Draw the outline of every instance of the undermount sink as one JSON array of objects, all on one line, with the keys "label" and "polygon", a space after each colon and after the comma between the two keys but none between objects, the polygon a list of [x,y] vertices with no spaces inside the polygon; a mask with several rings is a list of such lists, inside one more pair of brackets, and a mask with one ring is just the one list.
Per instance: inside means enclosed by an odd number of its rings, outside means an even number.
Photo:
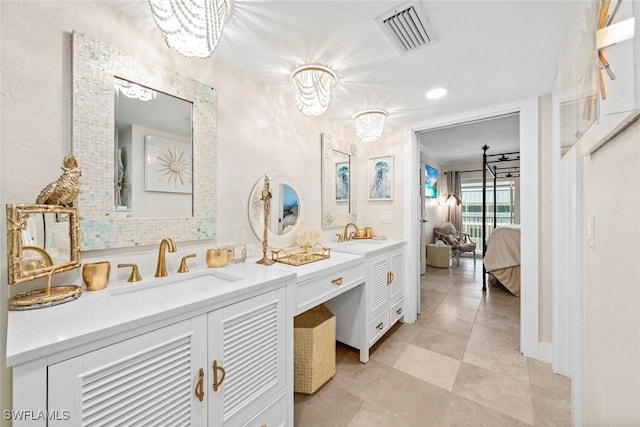
[{"label": "undermount sink", "polygon": [[138,282],[120,282],[107,288],[112,296],[156,288],[162,286],[169,285],[182,287],[197,286],[212,286],[229,283],[241,280],[241,278],[221,272],[207,269],[181,274],[175,274],[160,278],[151,277]]}]

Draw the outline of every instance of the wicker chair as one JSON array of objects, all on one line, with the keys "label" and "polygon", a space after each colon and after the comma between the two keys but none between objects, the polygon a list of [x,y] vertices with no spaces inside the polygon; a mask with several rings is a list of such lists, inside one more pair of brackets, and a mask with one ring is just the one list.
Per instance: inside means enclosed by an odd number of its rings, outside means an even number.
[{"label": "wicker chair", "polygon": [[452,223],[448,222],[442,225],[434,227],[434,232],[436,241],[441,240],[447,244],[452,246],[452,255],[457,259],[457,266],[459,266],[460,258],[460,254],[469,252],[473,254],[474,266],[476,262],[476,244],[471,239],[468,233],[461,232],[456,230]]}]

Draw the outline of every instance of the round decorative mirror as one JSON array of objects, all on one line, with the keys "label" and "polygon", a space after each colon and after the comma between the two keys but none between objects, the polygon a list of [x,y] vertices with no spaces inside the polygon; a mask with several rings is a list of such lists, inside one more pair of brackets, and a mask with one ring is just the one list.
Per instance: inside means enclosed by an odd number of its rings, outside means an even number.
[{"label": "round decorative mirror", "polygon": [[[302,198],[296,180],[282,172],[272,171],[266,174],[270,182],[269,190],[271,194],[270,205],[270,211],[267,228],[268,232],[268,246],[281,248],[293,245],[302,220],[303,208]],[[262,199],[265,176],[263,175],[257,180],[249,199],[249,218],[252,229],[258,238],[262,240],[264,228],[264,205]]]}]

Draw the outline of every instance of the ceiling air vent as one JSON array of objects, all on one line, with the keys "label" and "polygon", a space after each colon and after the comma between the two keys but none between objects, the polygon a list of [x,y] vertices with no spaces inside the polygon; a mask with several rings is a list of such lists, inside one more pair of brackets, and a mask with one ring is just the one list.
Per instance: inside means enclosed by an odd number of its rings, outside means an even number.
[{"label": "ceiling air vent", "polygon": [[417,3],[410,2],[403,4],[376,18],[376,22],[382,27],[384,32],[397,50],[401,53],[407,53],[419,49],[435,40],[435,35],[426,16]]}]

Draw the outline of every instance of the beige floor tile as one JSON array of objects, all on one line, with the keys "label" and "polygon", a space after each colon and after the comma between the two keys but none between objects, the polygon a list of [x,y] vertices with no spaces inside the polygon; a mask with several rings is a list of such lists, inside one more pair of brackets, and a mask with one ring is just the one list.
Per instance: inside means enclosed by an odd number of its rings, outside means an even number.
[{"label": "beige floor tile", "polygon": [[333,379],[333,384],[364,400],[366,400],[382,379],[390,368],[390,366],[372,359],[370,359],[368,363],[364,364],[359,361],[359,352],[353,351],[355,357],[343,358],[336,366],[336,373]]},{"label": "beige floor tile", "polygon": [[470,309],[477,310],[482,299],[481,295],[475,295],[469,294],[467,295],[455,294],[450,291],[445,296],[442,301],[444,303],[453,304],[465,307]]},{"label": "beige floor tile", "polygon": [[506,329],[496,328],[478,323],[476,322],[473,327],[471,334],[471,339],[482,341],[489,344],[494,344],[510,348],[519,354],[520,342],[520,334],[518,329]]},{"label": "beige floor tile", "polygon": [[569,427],[572,425],[571,410],[571,405],[570,401],[560,398],[554,393],[546,389],[531,384],[531,393],[533,416],[535,426],[546,427]]},{"label": "beige floor tile", "polygon": [[458,376],[453,389],[454,393],[462,396],[526,423],[533,424],[533,418],[530,392],[528,382],[519,381],[483,368],[468,364],[463,362],[460,367]]},{"label": "beige floor tile", "polygon": [[453,317],[473,322],[475,320],[477,309],[471,308],[461,305],[446,302],[443,300],[436,309],[433,314],[438,316],[441,315]]},{"label": "beige floor tile", "polygon": [[454,394],[451,399],[447,408],[444,421],[442,427],[526,427],[531,425],[501,413],[490,408],[460,396]]},{"label": "beige floor tile", "polygon": [[474,324],[472,320],[467,320],[445,315],[441,313],[438,314],[434,313],[430,315],[419,316],[416,322],[419,326],[427,330],[431,330],[442,334],[446,334],[463,336],[468,338],[470,335]]},{"label": "beige floor tile", "polygon": [[522,355],[509,346],[502,345],[498,343],[487,343],[481,340],[474,340],[472,332],[472,337],[469,341],[464,356],[462,360],[467,363],[484,368],[520,381],[529,382],[527,358]]},{"label": "beige floor tile", "polygon": [[457,360],[462,360],[468,343],[468,334],[462,334],[444,333],[434,328],[424,329],[417,334],[411,342],[411,344],[421,347]]},{"label": "beige floor tile", "polygon": [[368,402],[365,403],[351,421],[348,426],[351,427],[388,427],[393,426],[420,427],[425,426],[421,420],[416,424],[411,425],[409,421],[394,411],[382,406]]},{"label": "beige floor tile", "polygon": [[403,421],[398,424],[392,424],[389,426],[441,426],[444,419],[445,411],[452,394],[439,387],[430,384],[395,369],[391,369],[376,389],[369,401],[380,410],[387,411]]},{"label": "beige floor tile", "polygon": [[404,352],[396,362],[393,367],[416,378],[420,379],[449,391],[451,391],[455,382],[458,371],[461,362],[452,358],[412,345],[408,345]]},{"label": "beige floor tile", "polygon": [[531,385],[537,386],[553,393],[556,398],[571,401],[571,381],[569,378],[553,373],[551,365],[547,363],[532,359],[528,359],[528,369]]},{"label": "beige floor tile", "polygon": [[329,381],[312,395],[295,394],[294,422],[296,427],[336,427],[347,426],[353,417],[360,409],[363,403],[363,400],[352,394],[344,390],[332,381]]}]

